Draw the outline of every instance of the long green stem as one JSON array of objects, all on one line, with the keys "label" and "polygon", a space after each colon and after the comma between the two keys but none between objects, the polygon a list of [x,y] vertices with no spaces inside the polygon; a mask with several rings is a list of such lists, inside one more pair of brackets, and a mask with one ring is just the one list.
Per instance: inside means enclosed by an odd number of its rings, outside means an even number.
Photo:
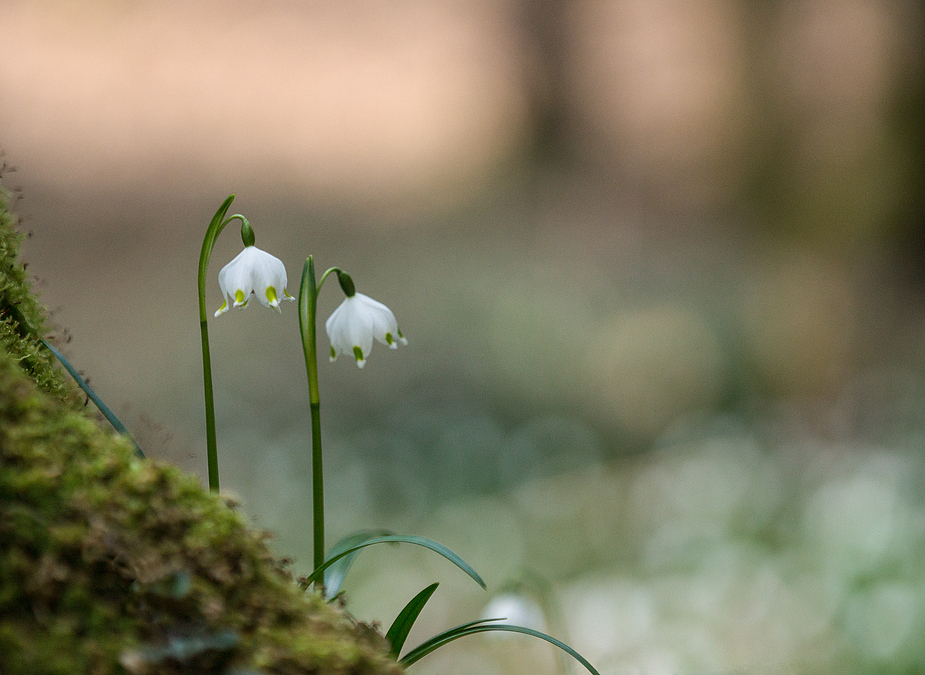
[{"label": "long green stem", "polygon": [[313,515],[314,565],[316,569],[324,563],[324,505],[322,448],[320,418],[320,397],[318,383],[316,328],[316,308],[318,289],[316,285],[313,257],[309,256],[304,264],[299,295],[299,316],[302,341],[308,381],[312,431],[312,467]]},{"label": "long green stem", "polygon": [[205,234],[199,261],[198,278],[198,294],[202,349],[207,446],[208,476],[210,490],[219,491],[219,479],[214,401],[206,308],[205,303],[205,283],[209,260],[216,240],[224,227],[233,219],[239,218],[243,221],[243,216],[234,215],[225,220],[225,215],[236,195],[232,194],[223,203],[215,214]]},{"label": "long green stem", "polygon": [[211,365],[207,320],[202,318],[200,322],[201,332],[204,386],[205,413],[206,419],[207,455],[209,487],[211,491],[219,491],[219,480],[216,431]]}]

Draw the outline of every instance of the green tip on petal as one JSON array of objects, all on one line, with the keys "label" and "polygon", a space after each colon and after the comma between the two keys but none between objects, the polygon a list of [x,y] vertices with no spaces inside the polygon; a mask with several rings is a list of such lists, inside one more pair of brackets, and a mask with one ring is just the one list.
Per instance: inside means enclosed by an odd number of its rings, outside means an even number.
[{"label": "green tip on petal", "polygon": [[358,346],[354,346],[353,351],[358,367],[362,368],[365,363],[365,358],[364,360],[362,349]]},{"label": "green tip on petal", "polygon": [[394,338],[393,338],[392,334],[387,332],[385,336],[386,343],[390,346],[393,346],[394,342]]},{"label": "green tip on petal", "polygon": [[235,305],[245,304],[245,298],[244,294],[242,290],[239,289],[235,291]]},{"label": "green tip on petal", "polygon": [[336,360],[336,356],[337,356],[335,348],[332,346],[330,349],[330,359],[332,362]]},{"label": "green tip on petal", "polygon": [[272,286],[268,286],[266,290],[266,296],[270,304],[273,305],[274,303],[278,304],[277,294],[275,288]]},{"label": "green tip on petal", "polygon": [[227,300],[225,300],[220,308],[214,313],[214,317],[217,317],[224,313],[228,310]]}]

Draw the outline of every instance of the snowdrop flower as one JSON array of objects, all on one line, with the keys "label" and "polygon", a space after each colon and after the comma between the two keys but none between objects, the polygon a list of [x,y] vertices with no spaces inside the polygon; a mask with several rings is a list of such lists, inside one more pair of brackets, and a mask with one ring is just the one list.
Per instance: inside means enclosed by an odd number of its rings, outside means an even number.
[{"label": "snowdrop flower", "polygon": [[385,305],[361,293],[354,293],[345,299],[326,321],[325,328],[331,343],[330,361],[335,361],[338,355],[343,352],[354,354],[358,368],[362,368],[372,347],[374,338],[393,349],[397,348],[398,344],[407,345],[407,340],[399,329],[393,312]]},{"label": "snowdrop flower", "polygon": [[279,303],[281,299],[295,300],[286,290],[287,277],[284,265],[279,259],[253,245],[249,245],[220,271],[218,278],[224,301],[222,306],[215,313],[215,318],[228,311],[230,301],[235,308],[246,308],[252,293],[257,297],[258,301],[266,307],[271,307],[280,312]]},{"label": "snowdrop flower", "polygon": [[510,592],[505,592],[494,597],[486,606],[481,617],[486,620],[495,619],[506,619],[505,624],[515,625],[543,632],[547,630],[544,612],[538,603],[529,598],[522,595]]}]

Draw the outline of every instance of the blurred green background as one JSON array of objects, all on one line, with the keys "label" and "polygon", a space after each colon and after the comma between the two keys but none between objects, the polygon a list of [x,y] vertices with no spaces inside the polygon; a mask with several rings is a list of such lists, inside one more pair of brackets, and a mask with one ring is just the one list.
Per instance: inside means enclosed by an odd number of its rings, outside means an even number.
[{"label": "blurred green background", "polygon": [[[493,594],[520,580],[524,599],[546,603],[546,629],[568,640],[606,674],[918,672],[925,670],[925,70],[923,9],[913,0],[480,0],[358,1],[3,0],[4,51],[0,64],[0,142],[27,231],[26,258],[66,342],[65,352],[136,435],[147,453],[205,475],[205,451],[196,296],[197,261],[205,226],[228,193],[255,228],[258,244],[287,263],[293,295],[305,256],[349,270],[359,290],[390,305],[411,345],[393,353],[377,345],[363,372],[344,360],[321,366],[329,538],[376,526],[436,538],[469,560],[490,583],[487,595],[438,558],[401,547],[361,557],[346,589],[355,615],[388,623],[410,597],[434,579],[442,582],[408,644],[480,615]],[[257,306],[211,322],[222,484],[304,574],[310,563],[309,421],[296,307],[286,304],[280,317]],[[558,664],[543,643],[472,638],[415,665],[420,673],[555,673]],[[212,310],[221,304],[216,273],[241,247],[231,227],[216,245],[207,289]],[[320,297],[320,325],[341,299],[334,284]]]}]

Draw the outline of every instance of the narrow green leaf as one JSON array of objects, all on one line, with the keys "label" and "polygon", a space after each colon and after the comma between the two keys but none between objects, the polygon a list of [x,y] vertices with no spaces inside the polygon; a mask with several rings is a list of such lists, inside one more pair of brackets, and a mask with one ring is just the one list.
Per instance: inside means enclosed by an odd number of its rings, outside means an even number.
[{"label": "narrow green leaf", "polygon": [[427,548],[441,555],[465,572],[485,590],[486,584],[473,568],[447,547],[432,540],[417,536],[399,535],[387,535],[366,540],[350,547],[333,556],[329,557],[322,565],[318,566],[306,580],[308,584],[317,582],[322,576],[325,570],[338,560],[356,551],[375,544],[384,543],[409,543]]},{"label": "narrow green leaf", "polygon": [[531,629],[512,625],[488,623],[485,620],[462,625],[439,634],[419,646],[410,652],[403,658],[399,660],[399,664],[406,668],[440,647],[456,639],[477,633],[497,631],[519,633],[545,640],[572,656],[593,675],[600,675],[596,669],[583,657],[572,648],[564,643],[544,633]]},{"label": "narrow green leaf", "polygon": [[217,238],[222,228],[222,224],[225,220],[225,216],[229,208],[235,197],[233,193],[223,202],[214,215],[206,231],[204,241],[203,252],[207,252],[205,256],[207,262]]},{"label": "narrow green leaf", "polygon": [[211,248],[214,244],[220,231],[222,223],[224,222],[227,211],[235,198],[236,194],[231,194],[222,204],[218,209],[214,215],[207,230],[206,238],[209,239],[209,250],[211,254]]},{"label": "narrow green leaf", "polygon": [[[356,549],[346,554],[325,570],[323,578],[325,598],[333,598],[339,592],[347,573],[359,554],[360,549]],[[332,559],[364,542],[377,537],[393,534],[386,530],[369,530],[354,533],[339,540],[328,552],[327,559]]]},{"label": "narrow green leaf", "polygon": [[390,644],[392,656],[397,660],[406,639],[410,631],[423,608],[438,587],[439,583],[434,583],[419,593],[406,605],[393,622],[386,635],[386,639]]},{"label": "narrow green leaf", "polygon": [[109,408],[102,401],[64,356],[44,338],[39,338],[42,343],[58,360],[64,367],[88,397],[97,407],[110,424],[122,435],[132,443],[139,457],[144,458],[144,455],[140,447],[127,429]]},{"label": "narrow green leaf", "polygon": [[206,231],[200,255],[198,273],[198,282],[200,301],[200,321],[206,321],[207,317],[204,307],[205,295],[205,278],[211,254],[217,238],[226,224],[225,216],[236,195],[232,193],[222,204],[214,215]]}]

